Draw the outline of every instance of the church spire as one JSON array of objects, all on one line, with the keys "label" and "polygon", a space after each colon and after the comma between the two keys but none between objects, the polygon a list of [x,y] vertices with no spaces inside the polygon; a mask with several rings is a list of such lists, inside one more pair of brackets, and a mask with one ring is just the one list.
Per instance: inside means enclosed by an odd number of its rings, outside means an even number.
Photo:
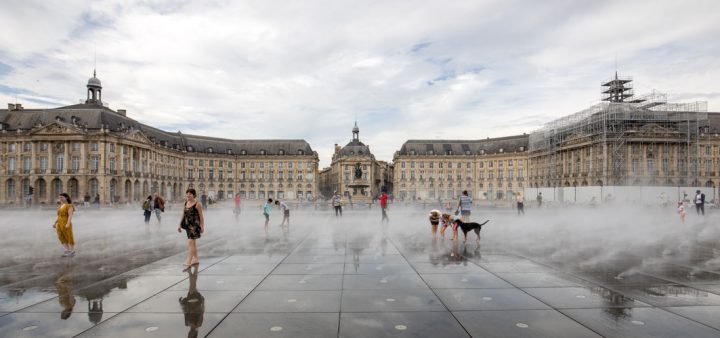
[{"label": "church spire", "polygon": [[355,124],[352,130],[353,136],[353,141],[358,141],[359,143],[359,128],[357,124],[357,121],[355,121]]}]

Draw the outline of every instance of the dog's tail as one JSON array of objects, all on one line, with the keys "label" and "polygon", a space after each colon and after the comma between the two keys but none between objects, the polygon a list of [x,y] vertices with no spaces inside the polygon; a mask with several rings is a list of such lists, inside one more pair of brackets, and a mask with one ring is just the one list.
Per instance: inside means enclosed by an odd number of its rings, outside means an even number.
[{"label": "dog's tail", "polygon": [[488,223],[490,220],[486,220],[485,222],[481,223],[480,222],[480,226],[482,226]]}]

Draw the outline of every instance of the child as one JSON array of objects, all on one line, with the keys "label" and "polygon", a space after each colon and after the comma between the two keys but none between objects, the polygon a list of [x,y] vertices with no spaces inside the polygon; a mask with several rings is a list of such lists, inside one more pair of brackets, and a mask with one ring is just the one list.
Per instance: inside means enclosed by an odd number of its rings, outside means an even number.
[{"label": "child", "polygon": [[441,220],[442,224],[440,232],[441,234],[441,238],[444,239],[445,237],[445,232],[448,226],[453,226],[454,224],[453,220],[453,216],[448,213],[443,213],[441,216]]},{"label": "child", "polygon": [[679,201],[678,204],[677,213],[679,214],[681,222],[684,224],[685,220],[686,213],[684,205],[685,204],[681,201]]},{"label": "child", "polygon": [[441,214],[439,210],[434,209],[430,211],[429,216],[429,222],[430,220],[432,234],[434,239],[437,238],[437,231],[440,220]]}]

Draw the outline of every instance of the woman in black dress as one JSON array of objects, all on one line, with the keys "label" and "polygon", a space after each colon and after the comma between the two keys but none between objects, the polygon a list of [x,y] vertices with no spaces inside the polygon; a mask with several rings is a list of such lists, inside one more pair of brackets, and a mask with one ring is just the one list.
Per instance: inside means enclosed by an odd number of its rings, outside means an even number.
[{"label": "woman in black dress", "polygon": [[182,265],[186,267],[193,265],[199,264],[199,259],[197,254],[196,239],[200,238],[202,233],[204,233],[204,219],[202,206],[198,202],[196,198],[196,191],[191,188],[186,191],[186,197],[187,199],[184,205],[184,210],[182,219],[178,228],[178,233],[185,229],[188,239],[188,258]]}]

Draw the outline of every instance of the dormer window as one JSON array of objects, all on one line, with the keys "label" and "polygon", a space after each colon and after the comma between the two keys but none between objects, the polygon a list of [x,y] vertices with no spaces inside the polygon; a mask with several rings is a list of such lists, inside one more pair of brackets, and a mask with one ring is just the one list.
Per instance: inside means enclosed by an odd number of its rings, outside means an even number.
[{"label": "dormer window", "polygon": [[187,148],[186,148],[188,152],[192,152],[194,151],[192,146],[187,146]]},{"label": "dormer window", "polygon": [[208,153],[213,153],[213,148],[212,147],[208,147],[207,150]]},{"label": "dormer window", "polygon": [[523,146],[522,146],[518,149],[522,152],[523,151],[525,151],[525,147]]},{"label": "dormer window", "polygon": [[416,155],[416,154],[415,150],[411,150],[410,153],[410,155]]},{"label": "dormer window", "polygon": [[305,154],[304,150],[298,150],[298,155],[304,155]]},{"label": "dormer window", "polygon": [[278,151],[278,155],[285,155],[284,149],[283,151],[282,149]]},{"label": "dormer window", "polygon": [[262,149],[264,150],[260,150],[260,155],[265,155],[266,154],[266,150]]},{"label": "dormer window", "polygon": [[429,150],[428,153],[430,155],[434,155],[434,150]]},{"label": "dormer window", "polygon": [[226,152],[228,155],[232,155],[233,153],[232,149],[227,149]]},{"label": "dormer window", "polygon": [[499,153],[503,153],[504,151],[503,147],[502,149],[501,147],[499,150]]},{"label": "dormer window", "polygon": [[447,150],[446,155],[453,155],[453,151],[451,150]]},{"label": "dormer window", "polygon": [[466,155],[470,155],[471,154],[470,150],[466,150],[465,153]]},{"label": "dormer window", "polygon": [[354,151],[350,151],[350,155],[354,155],[355,154]]},{"label": "dormer window", "polygon": [[241,151],[241,155],[247,155],[247,150],[243,149]]},{"label": "dormer window", "polygon": [[359,150],[358,153],[359,155],[363,155],[363,151],[361,150]]},{"label": "dormer window", "polygon": [[484,155],[485,154],[485,150],[483,149],[481,149],[480,152],[481,155]]}]

